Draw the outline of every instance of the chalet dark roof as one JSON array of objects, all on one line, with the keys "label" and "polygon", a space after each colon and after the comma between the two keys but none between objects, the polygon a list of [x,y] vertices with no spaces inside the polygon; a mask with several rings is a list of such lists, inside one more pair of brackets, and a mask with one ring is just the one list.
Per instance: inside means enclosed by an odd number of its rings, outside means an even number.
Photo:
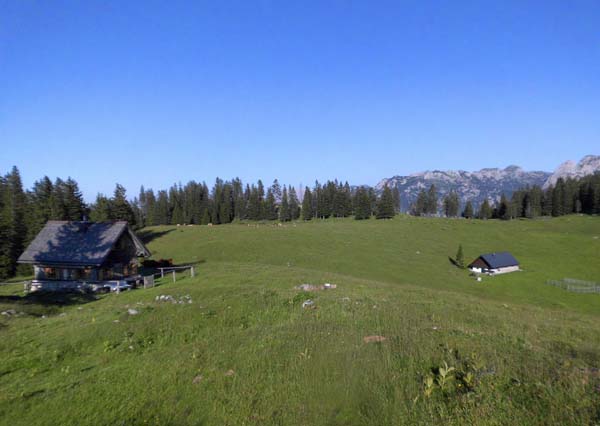
[{"label": "chalet dark roof", "polygon": [[18,260],[19,263],[28,263],[54,265],[66,264],[76,266],[99,266],[104,262],[123,233],[128,231],[140,256],[150,256],[149,252],[144,245],[133,232],[125,221],[105,222],[49,221],[30,244]]},{"label": "chalet dark roof", "polygon": [[490,269],[495,269],[504,267],[517,266],[519,265],[519,262],[515,259],[511,253],[507,252],[499,252],[495,253],[492,253],[480,255],[478,259],[482,259],[486,263]]}]

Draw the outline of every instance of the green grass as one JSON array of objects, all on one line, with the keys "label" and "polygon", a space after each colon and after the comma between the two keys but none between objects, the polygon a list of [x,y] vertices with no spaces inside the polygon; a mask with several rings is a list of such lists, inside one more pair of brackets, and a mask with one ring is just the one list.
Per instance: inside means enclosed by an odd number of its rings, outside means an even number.
[{"label": "green grass", "polygon": [[[210,227],[155,227],[143,231],[155,258],[173,258],[177,263],[199,262],[195,279],[181,273],[176,284],[166,278],[155,288],[98,297],[23,297],[21,284],[0,286],[0,310],[14,309],[25,314],[0,318],[0,424],[118,425],[157,424],[272,425],[507,424],[600,424],[600,295],[573,294],[545,284],[546,279],[576,278],[600,282],[600,237],[600,218],[571,216],[560,219],[512,222],[429,219],[401,217],[388,221],[333,220],[291,224],[240,224]],[[484,252],[509,250],[521,261],[524,271],[477,281],[448,262],[461,242],[468,260]],[[337,289],[306,294],[293,289],[299,283],[337,283]],[[154,301],[159,294],[190,295],[194,303],[177,305]],[[455,369],[442,389],[439,369],[446,363]],[[363,336],[385,335],[383,343],[363,343]],[[304,311],[300,304],[311,297],[318,308]],[[424,384],[428,377],[433,379],[430,396]],[[139,315],[127,315],[127,308],[139,309]]]}]

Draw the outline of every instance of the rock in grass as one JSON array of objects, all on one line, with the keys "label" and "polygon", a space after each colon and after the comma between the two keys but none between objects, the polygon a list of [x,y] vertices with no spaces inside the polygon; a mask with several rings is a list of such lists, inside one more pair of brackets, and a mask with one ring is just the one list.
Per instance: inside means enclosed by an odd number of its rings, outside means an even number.
[{"label": "rock in grass", "polygon": [[311,284],[310,284],[304,283],[306,284],[302,284],[295,287],[296,289],[304,291],[313,291],[318,289],[317,287]]},{"label": "rock in grass", "polygon": [[307,309],[311,309],[315,307],[315,303],[313,300],[309,299],[305,301],[304,301],[302,305],[302,308]]},{"label": "rock in grass", "polygon": [[135,309],[131,308],[129,308],[127,312],[128,312],[129,315],[135,315],[139,314],[139,311]]},{"label": "rock in grass", "polygon": [[192,382],[192,384],[198,384],[203,380],[203,376],[202,375],[199,375],[195,376]]},{"label": "rock in grass", "polygon": [[377,343],[382,342],[386,340],[386,337],[378,335],[370,335],[372,336],[367,336],[363,337],[363,342],[366,343]]},{"label": "rock in grass", "polygon": [[230,369],[224,373],[225,376],[230,377],[234,375],[235,374],[234,370]]}]

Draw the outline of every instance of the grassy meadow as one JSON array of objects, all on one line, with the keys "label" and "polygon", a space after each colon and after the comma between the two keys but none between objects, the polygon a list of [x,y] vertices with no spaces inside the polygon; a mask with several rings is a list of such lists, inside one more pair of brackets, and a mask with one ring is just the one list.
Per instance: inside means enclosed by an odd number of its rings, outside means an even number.
[{"label": "grassy meadow", "polygon": [[[140,232],[155,258],[173,258],[178,264],[197,262],[195,279],[182,272],[175,283],[167,276],[154,288],[101,296],[24,297],[19,283],[0,286],[0,311],[13,309],[20,314],[0,317],[0,425],[292,425],[600,425],[600,294],[575,294],[544,284],[549,279],[573,278],[600,282],[600,217],[570,216],[555,219],[494,221],[399,217],[387,221],[345,219],[279,224],[244,223],[218,226],[150,227]],[[481,253],[509,250],[521,261],[522,272],[476,280],[450,263],[461,242],[468,262]],[[336,289],[306,292],[294,288],[303,283],[319,284],[336,283]],[[158,295],[169,295],[186,303],[156,301]],[[302,309],[303,301],[313,299],[316,309]],[[382,342],[364,342],[367,336],[385,336]]]}]

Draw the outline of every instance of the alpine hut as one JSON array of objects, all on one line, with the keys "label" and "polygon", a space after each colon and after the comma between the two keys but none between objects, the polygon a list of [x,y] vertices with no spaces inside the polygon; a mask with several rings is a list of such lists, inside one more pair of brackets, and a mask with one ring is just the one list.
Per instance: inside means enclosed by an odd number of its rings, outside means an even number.
[{"label": "alpine hut", "polygon": [[138,272],[139,258],[150,257],[150,252],[125,221],[106,222],[68,221],[49,221],[30,244],[18,260],[19,263],[34,265],[34,278],[31,283],[31,291],[42,290],[56,291],[83,290],[94,290],[107,287],[124,285],[128,282],[140,279]]},{"label": "alpine hut", "polygon": [[519,263],[511,253],[507,252],[495,252],[497,253],[482,254],[470,264],[467,266],[471,271],[476,273],[499,274],[517,271],[519,270]]}]

